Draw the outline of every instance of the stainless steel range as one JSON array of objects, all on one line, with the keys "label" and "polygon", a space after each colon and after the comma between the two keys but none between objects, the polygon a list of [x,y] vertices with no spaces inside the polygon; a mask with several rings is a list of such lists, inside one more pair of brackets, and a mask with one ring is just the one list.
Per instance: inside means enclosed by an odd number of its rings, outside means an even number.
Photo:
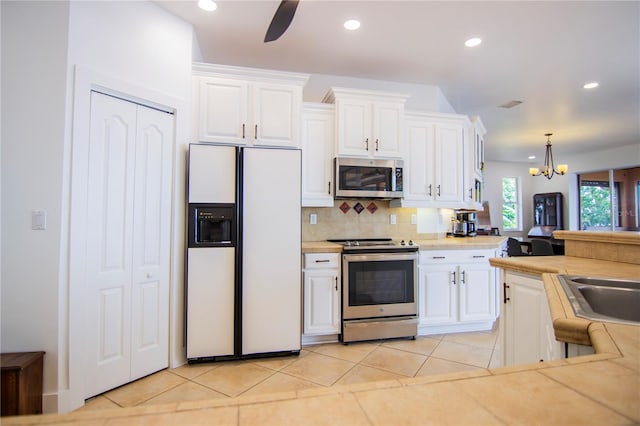
[{"label": "stainless steel range", "polygon": [[345,239],[329,241],[343,244],[342,265],[343,295],[342,308],[342,339],[345,343],[355,341],[402,337],[415,337],[417,333],[417,279],[418,246],[411,241],[396,241],[389,239]]}]

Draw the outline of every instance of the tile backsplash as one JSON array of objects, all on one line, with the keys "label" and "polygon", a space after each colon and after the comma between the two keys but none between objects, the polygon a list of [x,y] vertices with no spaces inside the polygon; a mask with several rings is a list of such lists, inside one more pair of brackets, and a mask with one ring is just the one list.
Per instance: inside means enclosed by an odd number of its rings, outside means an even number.
[{"label": "tile backsplash", "polygon": [[[407,239],[419,240],[443,238],[446,234],[448,225],[448,217],[437,209],[395,208],[389,207],[389,201],[381,200],[335,200],[334,207],[316,208],[306,207],[302,209],[302,233],[303,241],[320,241],[339,238],[365,238],[384,237],[398,239]],[[312,214],[316,214],[317,224],[312,225],[310,218]],[[392,224],[392,216],[395,216],[395,224]],[[413,215],[415,224],[411,224]]]}]

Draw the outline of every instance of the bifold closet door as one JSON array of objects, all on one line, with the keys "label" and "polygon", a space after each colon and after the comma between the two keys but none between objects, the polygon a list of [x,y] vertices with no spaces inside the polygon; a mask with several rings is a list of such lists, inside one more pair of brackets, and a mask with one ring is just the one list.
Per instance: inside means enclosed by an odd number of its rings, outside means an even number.
[{"label": "bifold closet door", "polygon": [[174,115],[92,91],[88,168],[86,266],[86,335],[87,358],[85,395],[89,397],[141,377],[168,366],[169,292],[171,205],[171,156],[173,141]]}]

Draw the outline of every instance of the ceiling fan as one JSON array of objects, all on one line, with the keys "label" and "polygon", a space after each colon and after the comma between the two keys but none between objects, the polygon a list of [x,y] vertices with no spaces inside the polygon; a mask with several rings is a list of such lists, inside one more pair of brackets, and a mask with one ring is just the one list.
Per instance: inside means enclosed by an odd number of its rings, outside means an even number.
[{"label": "ceiling fan", "polygon": [[265,43],[277,40],[285,32],[292,22],[299,0],[282,0],[280,3],[268,28],[264,40]]}]

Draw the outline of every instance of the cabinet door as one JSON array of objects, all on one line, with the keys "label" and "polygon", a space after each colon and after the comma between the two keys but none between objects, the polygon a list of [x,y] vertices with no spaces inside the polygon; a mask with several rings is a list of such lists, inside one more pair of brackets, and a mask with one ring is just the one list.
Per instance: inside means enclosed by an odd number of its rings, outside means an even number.
[{"label": "cabinet door", "polygon": [[374,144],[371,140],[371,103],[366,101],[350,100],[336,100],[337,110],[338,130],[337,134],[338,142],[338,155],[355,155],[359,156],[368,155],[375,148]]},{"label": "cabinet door", "polygon": [[562,352],[562,345],[553,337],[553,325],[549,311],[547,298],[542,281],[539,279],[512,274],[507,274],[506,282],[508,286],[506,290],[508,299],[504,311],[504,347],[505,365],[513,365],[558,359]]},{"label": "cabinet door", "polygon": [[206,141],[239,144],[244,144],[246,140],[248,120],[248,83],[239,80],[205,77],[198,77],[199,113],[196,115],[198,119],[197,128],[198,141]]},{"label": "cabinet door", "polygon": [[419,321],[420,325],[429,325],[455,323],[457,320],[457,268],[455,265],[446,264],[442,265],[420,265],[419,298]]},{"label": "cabinet door", "polygon": [[405,191],[404,198],[408,200],[416,200],[429,201],[433,200],[434,188],[433,176],[434,172],[433,167],[434,141],[433,125],[424,121],[416,120],[411,120],[407,122],[407,144],[406,165],[407,172],[405,184]]},{"label": "cabinet door", "polygon": [[305,271],[304,278],[304,334],[312,335],[327,334],[340,334],[340,287],[337,271],[328,269],[326,270],[317,270]]},{"label": "cabinet door", "polygon": [[404,112],[404,107],[395,103],[375,102],[373,105],[373,141],[370,145],[369,149],[375,156],[386,157],[401,157],[402,124]]},{"label": "cabinet door", "polygon": [[334,138],[334,114],[332,110],[321,111],[317,110],[307,110],[303,113],[302,132],[302,148],[303,166],[302,186],[303,190],[302,203],[303,207],[333,207],[332,186],[332,169]]},{"label": "cabinet door", "polygon": [[463,136],[463,126],[454,124],[436,124],[436,153],[435,157],[436,181],[435,195],[437,200],[442,201],[463,201],[463,145],[464,141]]},{"label": "cabinet door", "polygon": [[494,320],[496,316],[495,311],[495,269],[485,262],[479,263],[461,264],[459,268],[460,272],[460,321],[469,321]]},{"label": "cabinet door", "polygon": [[255,84],[252,87],[252,105],[253,109],[252,120],[247,136],[253,145],[273,146],[298,148],[300,143],[297,133],[299,129],[298,125],[301,115],[301,101],[302,97],[300,88],[283,85]]}]

